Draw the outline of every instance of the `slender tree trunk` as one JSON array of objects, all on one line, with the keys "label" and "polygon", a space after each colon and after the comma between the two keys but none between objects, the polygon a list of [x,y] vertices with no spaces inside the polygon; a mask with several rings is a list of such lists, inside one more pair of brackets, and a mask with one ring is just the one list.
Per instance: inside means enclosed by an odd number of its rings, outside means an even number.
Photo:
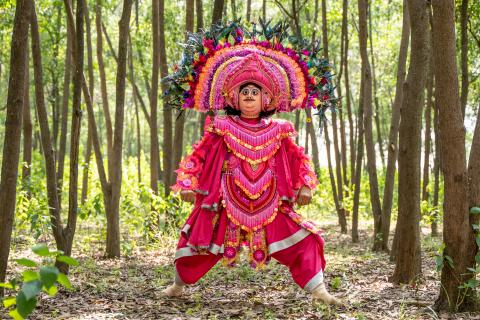
[{"label": "slender tree trunk", "polygon": [[[184,131],[185,119],[186,112],[183,109],[176,118],[175,127],[175,132],[174,139],[175,143],[173,147],[173,165],[176,167],[179,163],[181,159],[183,150]],[[194,22],[194,0],[187,0],[185,9],[186,13],[185,36],[185,42],[188,38],[188,33],[193,32]],[[232,6],[234,6],[234,2],[232,2]]]},{"label": "slender tree trunk", "polygon": [[465,134],[459,93],[458,76],[456,63],[455,14],[455,4],[453,0],[438,0],[432,2],[433,10],[433,26],[435,89],[435,99],[438,104],[441,162],[442,171],[444,176],[444,212],[443,235],[445,247],[443,253],[444,257],[448,256],[453,262],[453,267],[445,261],[441,275],[441,287],[439,295],[434,307],[437,310],[463,311],[472,310],[475,305],[475,296],[468,291],[458,288],[461,284],[472,278],[472,273],[466,269],[475,266],[471,264],[472,248],[475,236],[469,220],[468,199],[468,181],[466,163]]},{"label": "slender tree trunk", "polygon": [[463,118],[465,118],[465,114],[468,96],[469,87],[468,66],[468,32],[467,27],[469,19],[468,14],[468,0],[462,0],[461,4],[460,15],[460,20],[461,28],[460,26],[461,40],[461,105]]},{"label": "slender tree trunk", "polygon": [[372,76],[373,84],[373,100],[375,107],[374,117],[376,129],[377,136],[377,140],[381,162],[383,167],[385,166],[385,158],[383,148],[383,141],[381,133],[380,118],[380,105],[378,100],[377,89],[377,83],[375,63],[375,55],[373,45],[373,38],[372,33],[373,35],[372,20],[372,5],[370,2],[368,6],[369,36],[369,40],[371,59]]},{"label": "slender tree trunk", "polygon": [[[163,174],[164,182],[164,194],[167,196],[170,192],[170,187],[173,183],[174,174],[173,165],[173,137],[172,110],[167,97],[164,96],[163,101],[163,164],[164,176]],[[164,0],[160,0],[159,5],[159,39],[160,61],[160,71],[162,79],[168,75],[168,68],[166,52],[166,44],[164,28],[165,27]],[[162,82],[162,91],[166,91],[166,86],[165,82]]]},{"label": "slender tree trunk", "polygon": [[427,95],[425,112],[424,151],[423,168],[422,191],[422,201],[429,201],[429,193],[428,189],[429,181],[430,167],[431,137],[431,111],[433,107],[433,68],[431,38],[431,29],[429,29],[429,34],[428,41],[429,45],[428,56],[428,65],[427,90]]},{"label": "slender tree trunk", "polygon": [[32,124],[30,112],[30,105],[29,82],[30,79],[29,74],[29,52],[27,49],[27,54],[25,62],[25,75],[24,90],[23,92],[24,96],[22,112],[23,114],[22,120],[23,134],[23,156],[22,179],[24,188],[28,191],[28,197],[31,197],[31,190],[30,186],[31,176],[32,154]]},{"label": "slender tree trunk", "polygon": [[[67,22],[67,46],[65,54],[65,67],[63,83],[62,108],[61,115],[60,144],[59,142],[58,160],[56,176],[58,189],[59,204],[61,205],[61,197],[63,182],[64,166],[66,151],[66,146],[68,127],[68,116],[69,112],[68,109],[70,93],[71,69],[73,52],[73,31]],[[72,0],[65,0],[70,4]]]},{"label": "slender tree trunk", "polygon": [[[93,61],[92,46],[90,22],[89,11],[86,0],[85,2],[85,20],[87,35],[87,53],[88,69],[89,91],[93,98],[94,92],[94,80]],[[87,145],[85,150],[83,171],[82,184],[81,203],[84,204],[87,198],[88,188],[88,181],[90,169],[90,161],[92,149],[92,135],[90,126],[87,126],[88,130],[87,137]]]},{"label": "slender tree trunk", "polygon": [[[62,230],[64,238],[61,245],[57,244],[60,250],[64,251],[65,255],[69,256],[71,253],[76,226],[78,207],[78,172],[79,150],[81,123],[81,104],[83,73],[84,59],[84,17],[85,11],[84,0],[77,0],[76,16],[75,51],[75,72],[73,78],[73,93],[71,134],[70,141],[70,161],[69,184],[69,206],[67,223],[66,228]],[[67,273],[69,268],[68,264],[57,262],[56,264],[62,272]]]},{"label": "slender tree trunk", "polygon": [[251,0],[247,0],[246,18],[246,21],[249,22],[251,21]]},{"label": "slender tree trunk", "polygon": [[400,109],[403,102],[403,84],[405,80],[406,72],[406,65],[409,42],[410,30],[410,22],[407,4],[407,0],[403,0],[403,22],[400,46],[397,67],[395,98],[392,107],[391,123],[390,124],[387,163],[385,178],[385,182],[382,207],[382,231],[383,237],[382,250],[388,250],[388,243],[390,228],[391,213],[393,200],[393,194],[395,183],[395,177],[396,165],[398,154],[398,133],[400,121]]},{"label": "slender tree trunk", "polygon": [[367,0],[359,0],[358,4],[359,16],[359,32],[360,50],[362,61],[362,80],[364,84],[363,88],[364,92],[363,99],[365,114],[364,124],[365,128],[365,142],[367,154],[367,164],[369,177],[370,191],[370,199],[373,212],[374,222],[374,241],[373,250],[381,250],[382,239],[381,228],[381,208],[378,188],[378,184],[376,166],[375,145],[373,139],[372,116],[372,77],[370,65],[368,60],[367,45]]},{"label": "slender tree trunk", "polygon": [[411,28],[411,44],[410,63],[407,77],[404,87],[404,99],[401,110],[401,118],[399,132],[399,151],[398,160],[399,164],[398,209],[398,227],[396,231],[397,237],[396,267],[391,281],[397,283],[409,283],[416,280],[421,274],[420,228],[419,224],[420,216],[420,173],[422,110],[424,103],[424,91],[426,83],[428,56],[428,32],[429,24],[427,10],[427,0],[408,0],[408,6]]},{"label": "slender tree trunk", "polygon": [[[434,139],[435,151],[434,165],[433,172],[434,176],[433,199],[432,205],[435,209],[432,219],[431,228],[431,233],[432,237],[438,237],[438,226],[437,222],[438,218],[438,210],[437,210],[439,202],[440,177],[440,155],[441,157],[440,149],[438,123],[438,104],[436,101],[433,105],[434,111],[434,117],[433,121],[434,127],[434,133],[435,141]],[[432,57],[432,63],[433,61],[433,55]]]},{"label": "slender tree trunk", "polygon": [[[0,283],[5,281],[8,261],[16,199],[16,185],[18,173],[18,167],[20,148],[22,117],[22,112],[24,101],[25,78],[28,41],[28,31],[32,9],[32,1],[28,0],[17,0],[13,28],[10,56],[10,71],[8,89],[3,156],[1,171],[0,192]],[[0,296],[4,296],[4,289],[0,287]]]},{"label": "slender tree trunk", "polygon": [[[152,72],[151,77],[150,102],[150,179],[150,186],[154,194],[158,194],[159,166],[159,150],[157,113],[158,107],[159,70],[160,65],[159,32],[159,0],[152,0]],[[152,202],[152,211],[154,211],[153,204]],[[164,176],[164,183],[167,183]]]},{"label": "slender tree trunk", "polygon": [[[141,151],[142,147],[141,140],[141,134],[139,114],[139,109],[138,104],[137,97],[134,93],[133,98],[135,109],[135,117],[136,137],[136,146],[137,166],[138,182],[140,185],[142,181],[141,174]],[[129,40],[128,61],[129,67],[130,79],[132,79],[132,83],[134,83],[135,75],[134,71],[133,58],[133,48],[131,38],[131,33],[129,36]]]},{"label": "slender tree trunk", "polygon": [[349,126],[349,140],[350,170],[350,174],[351,180],[345,184],[349,185],[353,184],[354,179],[355,175],[355,131],[353,119],[353,115],[350,96],[351,96],[350,87],[348,63],[349,65],[348,52],[349,45],[348,24],[348,0],[343,0],[343,9],[342,28],[344,47],[343,59],[343,63],[345,82],[345,102],[347,110],[347,115]]},{"label": "slender tree trunk", "polygon": [[107,257],[111,258],[120,256],[120,242],[119,209],[120,195],[122,179],[122,153],[123,145],[125,98],[126,68],[128,48],[129,26],[133,0],[124,0],[122,14],[119,25],[118,62],[116,80],[116,93],[115,124],[113,140],[111,165],[109,168],[109,174],[111,186],[111,193],[108,202],[105,203],[107,208],[107,203],[111,206],[107,212],[107,236],[106,253]]},{"label": "slender tree trunk", "polygon": [[100,77],[100,87],[102,102],[102,106],[105,119],[106,132],[107,142],[108,167],[112,166],[111,162],[111,158],[113,141],[113,133],[112,124],[109,105],[105,69],[103,57],[103,45],[102,22],[102,5],[101,7],[102,0],[97,0],[96,5],[96,18],[97,48],[96,46],[98,68]]},{"label": "slender tree trunk", "polygon": [[358,113],[357,120],[358,118],[357,129],[357,143],[356,158],[355,163],[356,167],[354,171],[355,173],[354,181],[353,183],[355,187],[354,192],[353,204],[352,223],[352,242],[356,244],[359,240],[358,230],[359,212],[359,202],[361,185],[362,163],[363,156],[364,150],[364,126],[363,122],[364,116],[363,112],[364,106],[364,81],[361,81],[360,88],[360,93]]}]

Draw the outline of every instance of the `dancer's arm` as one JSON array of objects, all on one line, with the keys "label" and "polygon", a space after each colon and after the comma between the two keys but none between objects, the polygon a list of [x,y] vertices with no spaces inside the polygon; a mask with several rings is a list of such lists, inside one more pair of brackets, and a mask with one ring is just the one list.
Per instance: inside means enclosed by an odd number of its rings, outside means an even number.
[{"label": "dancer's arm", "polygon": [[285,141],[286,149],[288,156],[291,171],[291,175],[293,182],[293,188],[298,191],[297,198],[297,202],[301,205],[309,203],[312,196],[312,190],[314,190],[318,184],[318,180],[311,160],[309,156],[305,154],[303,147],[297,146],[292,138],[286,138]]},{"label": "dancer's arm", "polygon": [[176,184],[171,187],[174,192],[180,192],[183,200],[188,201],[193,201],[194,197],[193,192],[198,189],[200,175],[201,175],[204,164],[205,158],[209,151],[213,140],[215,136],[215,134],[206,131],[204,135],[198,142],[193,145],[193,151],[181,160],[179,167],[175,172],[177,173]]}]

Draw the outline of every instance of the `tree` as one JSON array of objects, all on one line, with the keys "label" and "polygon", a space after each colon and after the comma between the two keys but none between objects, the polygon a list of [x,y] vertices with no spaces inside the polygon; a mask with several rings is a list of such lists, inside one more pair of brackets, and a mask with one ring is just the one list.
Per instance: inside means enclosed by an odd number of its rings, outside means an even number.
[{"label": "tree", "polygon": [[399,165],[398,208],[398,219],[396,253],[396,266],[391,281],[398,283],[408,283],[415,280],[421,273],[420,228],[419,224],[420,216],[420,172],[422,111],[424,104],[424,94],[426,83],[428,59],[428,36],[429,22],[427,12],[427,0],[408,0],[408,6],[411,29],[411,42],[410,63],[407,77],[404,87],[404,97],[402,106],[399,133],[399,150],[398,161]]},{"label": "tree", "polygon": [[[468,203],[469,197],[465,141],[465,131],[459,93],[458,73],[457,69],[455,47],[456,40],[455,31],[455,5],[453,0],[440,0],[432,2],[433,14],[434,69],[435,83],[435,99],[438,106],[440,151],[441,155],[441,168],[444,178],[444,197],[443,208],[444,212],[443,233],[444,246],[443,259],[451,259],[452,264],[444,263],[441,275],[441,287],[439,296],[433,307],[437,310],[446,310],[455,311],[472,310],[475,306],[475,298],[467,288],[463,289],[459,287],[474,276],[466,268],[475,267],[474,260],[476,250],[472,250],[475,246],[475,237],[470,221]],[[471,148],[473,152],[478,151],[478,140],[476,146]],[[478,207],[478,192],[477,199],[472,199]],[[475,139],[479,139],[477,130]],[[478,152],[474,156],[478,156]]]},{"label": "tree", "polygon": [[[405,80],[406,70],[406,65],[410,32],[410,22],[407,4],[407,0],[403,0],[403,18],[401,39],[397,66],[395,98],[392,106],[392,110],[389,134],[389,138],[387,160],[387,166],[385,176],[385,181],[382,208],[382,249],[388,251],[388,244],[390,229],[391,212],[393,201],[393,194],[395,179],[396,164],[398,156],[398,134],[400,119],[400,109],[403,102],[403,85]],[[392,254],[395,250],[392,247]],[[397,242],[394,239],[394,244]]]},{"label": "tree", "polygon": [[376,167],[375,145],[373,140],[372,117],[372,75],[367,50],[367,10],[368,0],[358,0],[359,20],[359,31],[360,51],[362,63],[362,75],[361,80],[363,84],[363,94],[364,122],[365,143],[367,154],[367,163],[370,187],[370,199],[373,212],[374,222],[374,250],[380,250],[382,241],[381,228],[381,208],[378,187],[378,183]]},{"label": "tree", "polygon": [[[6,122],[5,123],[5,134],[1,172],[0,191],[0,282],[4,282],[6,274],[8,260],[10,249],[10,245],[13,221],[16,200],[16,187],[18,171],[22,117],[22,112],[24,101],[25,78],[28,41],[28,33],[32,8],[32,1],[28,0],[18,0],[16,7],[13,27],[10,58],[10,71],[8,88]],[[0,290],[0,296],[3,296],[3,287]]]}]

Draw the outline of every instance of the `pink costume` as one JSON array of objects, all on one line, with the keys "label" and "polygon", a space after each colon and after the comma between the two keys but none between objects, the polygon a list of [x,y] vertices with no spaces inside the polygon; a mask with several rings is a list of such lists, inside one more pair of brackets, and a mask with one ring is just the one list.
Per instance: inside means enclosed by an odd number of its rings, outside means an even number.
[{"label": "pink costume", "polygon": [[303,219],[294,211],[293,206],[298,190],[304,185],[314,190],[318,182],[309,158],[304,154],[303,149],[295,144],[291,137],[297,134],[289,121],[268,119],[246,119],[236,116],[217,116],[213,122],[206,125],[205,135],[194,147],[194,151],[181,161],[178,171],[178,175],[174,190],[192,190],[196,192],[195,206],[182,229],[175,256],[176,284],[194,284],[223,257],[225,264],[234,266],[240,247],[249,247],[249,260],[252,267],[257,268],[268,262],[271,257],[288,266],[295,282],[307,291],[312,291],[323,282],[323,272],[325,265],[323,250],[323,240],[316,225],[309,221]]},{"label": "pink costume", "polygon": [[[303,185],[313,190],[318,183],[310,160],[291,138],[297,134],[290,122],[268,118],[244,119],[238,116],[216,116],[212,122],[207,121],[203,138],[194,146],[194,151],[181,161],[174,190],[192,190],[196,192],[194,208],[183,227],[175,256],[176,280],[178,285],[195,283],[223,257],[225,264],[234,266],[241,247],[249,247],[249,260],[252,267],[259,268],[272,258],[289,267],[294,281],[309,292],[322,284],[325,264],[322,238],[316,225],[301,218],[293,209],[299,190]],[[288,112],[306,108],[316,108],[321,118],[327,108],[333,108],[336,102],[330,64],[324,59],[315,44],[304,47],[304,41],[288,42],[287,25],[281,23],[272,27],[263,23],[261,32],[253,30],[245,36],[242,28],[235,22],[228,26],[213,28],[211,32],[190,35],[181,63],[167,79],[169,103],[183,109],[217,113],[227,106],[239,110],[240,89],[244,84],[253,83],[261,87],[261,101],[262,111]]]}]

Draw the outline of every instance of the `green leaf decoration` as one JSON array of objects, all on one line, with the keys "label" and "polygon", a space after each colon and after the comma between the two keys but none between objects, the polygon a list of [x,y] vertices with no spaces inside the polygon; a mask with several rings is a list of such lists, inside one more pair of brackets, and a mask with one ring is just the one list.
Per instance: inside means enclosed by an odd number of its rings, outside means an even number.
[{"label": "green leaf decoration", "polygon": [[44,266],[40,268],[40,278],[43,285],[44,286],[48,289],[53,285],[54,285],[57,280],[59,272],[57,268],[56,267],[48,266]]},{"label": "green leaf decoration", "polygon": [[34,281],[25,282],[22,286],[21,292],[26,300],[29,300],[37,296],[37,295],[40,291],[42,286],[41,282],[38,280],[32,280]]},{"label": "green leaf decoration", "polygon": [[3,301],[4,308],[8,308],[11,307],[11,306],[16,304],[16,297],[8,297],[10,298],[5,298]]},{"label": "green leaf decoration", "polygon": [[70,281],[66,275],[62,273],[59,273],[58,275],[57,282],[61,284],[63,286],[68,289],[72,289],[72,285]]},{"label": "green leaf decoration", "polygon": [[38,264],[34,261],[29,259],[23,258],[19,259],[14,260],[19,264],[23,266],[30,267],[36,267],[37,265]]},{"label": "green leaf decoration", "polygon": [[58,261],[63,262],[71,266],[78,266],[79,264],[77,260],[73,258],[68,256],[61,255],[57,257],[57,259]]},{"label": "green leaf decoration", "polygon": [[471,208],[470,209],[470,214],[476,214],[474,215],[480,214],[480,207],[473,207]]},{"label": "green leaf decoration", "polygon": [[24,318],[28,317],[28,315],[32,312],[36,305],[37,301],[36,297],[30,298],[32,299],[27,299],[22,290],[17,296],[16,300],[17,310],[20,316]]}]

